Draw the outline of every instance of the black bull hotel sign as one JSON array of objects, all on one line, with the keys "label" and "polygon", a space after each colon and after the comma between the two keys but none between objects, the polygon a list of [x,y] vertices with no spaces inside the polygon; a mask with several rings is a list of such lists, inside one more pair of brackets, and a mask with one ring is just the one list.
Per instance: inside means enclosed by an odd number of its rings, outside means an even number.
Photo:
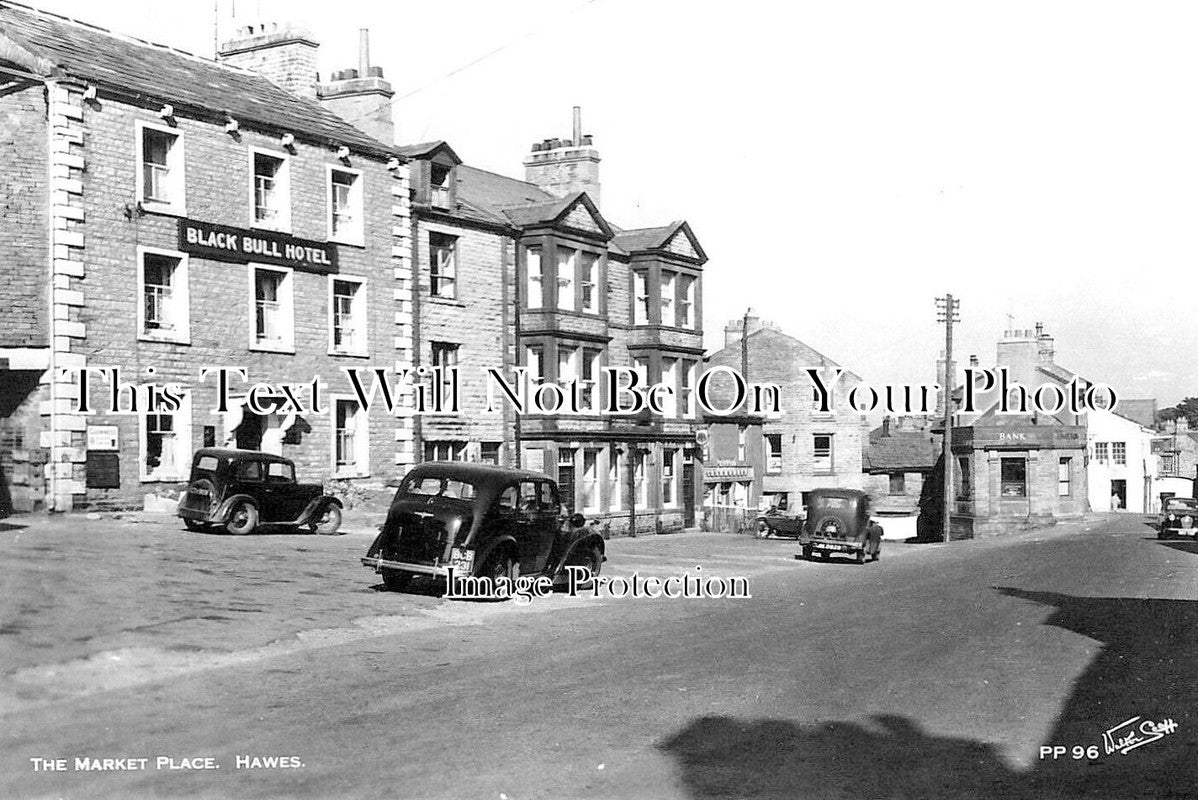
[{"label": "black bull hotel sign", "polygon": [[337,273],[337,248],[331,243],[300,239],[286,234],[268,231],[243,229],[184,219],[179,219],[179,250],[211,259],[244,263],[251,262],[290,267],[303,271],[326,273]]}]

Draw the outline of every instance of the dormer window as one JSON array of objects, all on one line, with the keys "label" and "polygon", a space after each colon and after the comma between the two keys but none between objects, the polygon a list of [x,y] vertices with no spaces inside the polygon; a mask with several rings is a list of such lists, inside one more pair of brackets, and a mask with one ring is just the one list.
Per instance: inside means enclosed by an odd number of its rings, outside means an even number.
[{"label": "dormer window", "polygon": [[453,171],[451,166],[443,164],[433,163],[430,167],[430,205],[437,208],[448,209],[452,208],[451,187],[451,180]]}]

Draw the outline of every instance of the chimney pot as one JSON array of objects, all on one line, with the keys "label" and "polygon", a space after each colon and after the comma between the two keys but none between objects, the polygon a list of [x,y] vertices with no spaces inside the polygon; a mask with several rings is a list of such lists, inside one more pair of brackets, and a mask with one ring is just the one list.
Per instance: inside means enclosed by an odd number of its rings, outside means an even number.
[{"label": "chimney pot", "polygon": [[365,77],[368,74],[370,65],[369,42],[369,29],[365,28],[360,28],[359,64],[358,75]]}]

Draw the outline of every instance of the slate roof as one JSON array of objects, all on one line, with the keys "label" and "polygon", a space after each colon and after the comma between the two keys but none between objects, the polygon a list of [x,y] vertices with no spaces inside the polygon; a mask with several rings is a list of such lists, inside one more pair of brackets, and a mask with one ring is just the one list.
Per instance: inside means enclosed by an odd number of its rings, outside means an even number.
[{"label": "slate roof", "polygon": [[680,221],[676,221],[664,226],[626,230],[622,230],[617,233],[615,240],[618,246],[627,252],[633,252],[661,248],[683,223]]},{"label": "slate roof", "polygon": [[[131,93],[154,103],[170,103],[180,110],[190,109],[211,114],[228,115],[243,123],[252,122],[272,130],[290,131],[297,136],[332,145],[345,145],[355,150],[378,157],[396,156],[394,147],[374,139],[315,102],[297,97],[261,75],[168,47],[113,33],[105,29],[4,0],[0,0],[0,43],[6,38],[44,62],[16,63],[19,67],[47,77],[74,77],[99,86]],[[45,61],[53,65],[55,75],[45,74]]]},{"label": "slate roof", "polygon": [[886,435],[881,435],[882,428],[880,427],[871,432],[868,445],[863,452],[863,470],[869,472],[912,472],[931,471],[939,456],[931,436],[926,432],[908,431],[892,431]]}]

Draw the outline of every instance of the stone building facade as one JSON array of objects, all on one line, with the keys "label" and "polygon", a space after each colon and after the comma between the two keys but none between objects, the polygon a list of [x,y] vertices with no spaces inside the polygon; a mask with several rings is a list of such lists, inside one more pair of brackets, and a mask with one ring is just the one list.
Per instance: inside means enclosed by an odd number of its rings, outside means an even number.
[{"label": "stone building facade", "polygon": [[[864,488],[862,449],[868,430],[864,415],[849,408],[846,395],[861,379],[847,370],[835,378],[839,365],[799,340],[782,332],[777,326],[750,314],[725,326],[725,346],[706,358],[705,368],[723,367],[738,370],[748,382],[778,386],[780,402],[776,411],[766,407],[759,418],[748,416],[708,417],[710,441],[738,442],[736,459],[718,457],[705,463],[705,506],[772,506],[785,502],[790,509],[803,505],[805,492],[817,488]],[[832,392],[826,412],[808,370],[815,369]],[[730,384],[713,378],[715,404],[721,408],[729,405]],[[752,482],[742,488],[747,473],[752,472]],[[754,441],[760,430],[760,442]],[[739,467],[742,472],[727,471]]]},{"label": "stone building facade", "polygon": [[[698,425],[691,395],[702,355],[701,283],[705,254],[686,222],[625,231],[606,220],[599,209],[598,154],[590,137],[582,135],[576,109],[574,136],[537,142],[525,162],[525,181],[464,165],[446,142],[432,142],[399,148],[411,161],[414,203],[413,261],[417,269],[417,353],[421,367],[458,367],[462,413],[425,416],[418,421],[418,450],[425,459],[482,460],[543,471],[559,480],[566,506],[602,521],[612,531],[676,529],[695,524],[696,474],[694,435]],[[635,372],[641,385],[663,382],[674,388],[674,400],[665,415],[611,415],[603,412],[604,368],[621,366]],[[516,386],[518,370],[526,370],[528,393],[546,385],[578,388],[581,401],[577,412],[519,410],[499,392],[484,370],[495,367]]]},{"label": "stone building facade", "polygon": [[[140,506],[147,494],[174,494],[185,480],[193,450],[208,444],[271,450],[295,459],[303,479],[382,483],[413,462],[411,419],[359,403],[344,369],[411,366],[410,241],[407,168],[396,151],[321,106],[308,53],[315,46],[309,35],[284,29],[245,30],[222,51],[229,64],[213,61],[5,2],[0,5],[0,114],[6,123],[0,149],[5,207],[6,307],[18,310],[0,323],[0,430],[7,503],[18,510]],[[278,400],[249,405],[251,386],[295,384],[300,407]],[[201,377],[203,368],[243,368],[230,382],[222,414],[216,376]],[[86,368],[91,386],[85,399],[79,375]],[[105,381],[113,367],[120,369],[117,387]],[[272,71],[265,77],[236,63]],[[320,386],[315,405],[309,386]]]}]

